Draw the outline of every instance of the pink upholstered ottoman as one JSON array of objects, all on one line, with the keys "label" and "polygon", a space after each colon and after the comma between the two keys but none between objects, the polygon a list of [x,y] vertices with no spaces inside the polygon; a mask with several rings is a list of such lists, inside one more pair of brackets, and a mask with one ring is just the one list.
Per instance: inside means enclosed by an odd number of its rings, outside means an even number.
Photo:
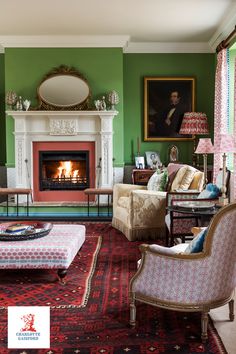
[{"label": "pink upholstered ottoman", "polygon": [[53,225],[52,229],[48,235],[38,239],[23,241],[8,241],[10,242],[0,241],[0,269],[51,269],[53,268],[58,270],[58,275],[61,280],[65,277],[68,269],[75,256],[85,241],[85,226],[81,225],[61,224],[59,225]]}]

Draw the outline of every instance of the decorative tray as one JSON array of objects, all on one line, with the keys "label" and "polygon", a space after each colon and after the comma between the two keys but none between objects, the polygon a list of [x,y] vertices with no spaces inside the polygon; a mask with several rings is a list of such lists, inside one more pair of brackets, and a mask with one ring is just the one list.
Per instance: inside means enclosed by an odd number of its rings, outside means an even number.
[{"label": "decorative tray", "polygon": [[214,202],[200,201],[180,201],[182,202],[177,202],[175,205],[181,208],[192,209],[211,209],[215,207],[215,203]]},{"label": "decorative tray", "polygon": [[51,230],[53,226],[51,223],[40,222],[36,221],[27,221],[23,222],[13,222],[0,224],[0,241],[15,241],[30,240],[40,238],[45,236],[48,235]]}]

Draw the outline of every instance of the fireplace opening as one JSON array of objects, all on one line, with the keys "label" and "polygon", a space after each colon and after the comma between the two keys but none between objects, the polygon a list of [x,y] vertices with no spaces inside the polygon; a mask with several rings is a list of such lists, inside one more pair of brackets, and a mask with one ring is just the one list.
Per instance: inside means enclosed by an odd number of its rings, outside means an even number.
[{"label": "fireplace opening", "polygon": [[39,183],[40,191],[55,190],[83,190],[89,187],[89,151],[84,151],[39,151]]}]

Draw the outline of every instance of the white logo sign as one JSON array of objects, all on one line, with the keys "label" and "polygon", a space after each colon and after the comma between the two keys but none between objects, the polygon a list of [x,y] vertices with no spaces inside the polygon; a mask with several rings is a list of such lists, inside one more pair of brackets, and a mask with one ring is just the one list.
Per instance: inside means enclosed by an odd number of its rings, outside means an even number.
[{"label": "white logo sign", "polygon": [[8,348],[41,348],[46,349],[50,348],[50,307],[46,306],[8,306]]}]

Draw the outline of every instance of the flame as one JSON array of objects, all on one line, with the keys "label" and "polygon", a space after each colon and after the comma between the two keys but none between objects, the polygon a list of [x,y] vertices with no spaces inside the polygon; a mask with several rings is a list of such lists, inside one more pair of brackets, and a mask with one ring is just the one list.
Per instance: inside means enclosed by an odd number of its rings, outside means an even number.
[{"label": "flame", "polygon": [[79,170],[73,170],[73,165],[72,161],[60,161],[60,166],[57,168],[58,172],[58,178],[64,178],[79,177]]}]

